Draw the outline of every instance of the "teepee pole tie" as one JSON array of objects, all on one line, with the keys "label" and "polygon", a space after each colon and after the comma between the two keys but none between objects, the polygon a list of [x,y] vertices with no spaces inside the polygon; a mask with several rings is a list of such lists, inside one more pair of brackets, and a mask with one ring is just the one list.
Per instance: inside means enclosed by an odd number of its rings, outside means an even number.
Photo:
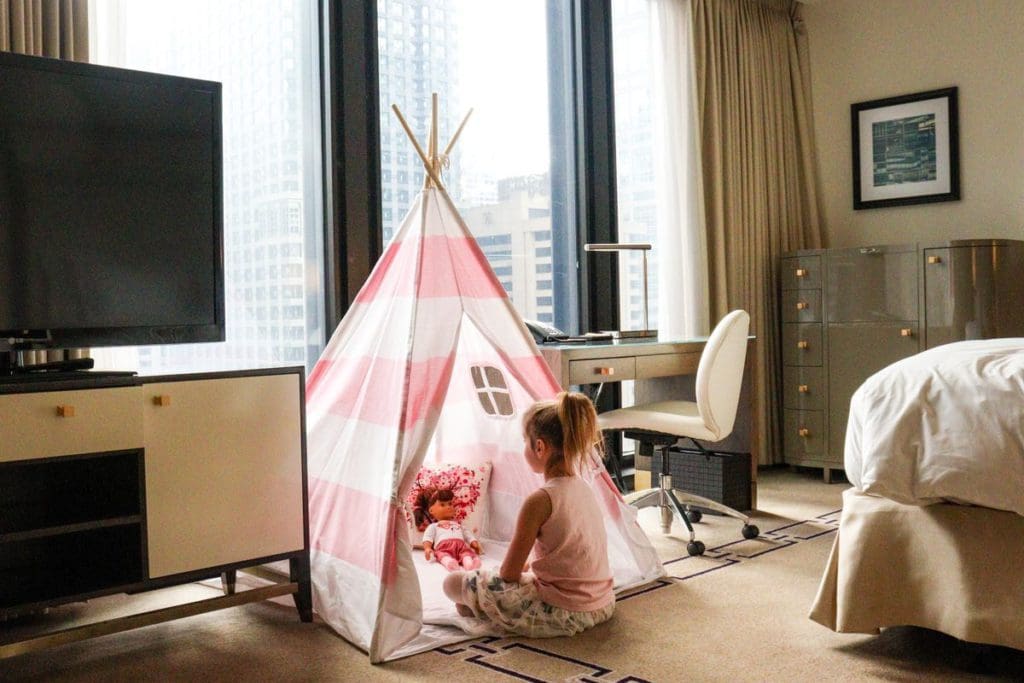
[{"label": "teepee pole tie", "polygon": [[392,108],[422,161],[426,171],[430,178],[440,190],[444,188],[443,184],[435,172],[432,164],[420,145],[411,129],[397,105],[393,104]]}]

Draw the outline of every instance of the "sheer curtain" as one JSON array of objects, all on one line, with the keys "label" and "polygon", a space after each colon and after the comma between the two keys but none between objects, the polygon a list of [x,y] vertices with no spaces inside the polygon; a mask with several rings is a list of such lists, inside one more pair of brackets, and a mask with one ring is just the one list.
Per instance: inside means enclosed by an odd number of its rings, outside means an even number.
[{"label": "sheer curtain", "polygon": [[758,410],[761,464],[782,462],[780,433],[781,407],[776,399],[781,378],[777,263],[782,252],[822,246],[816,179],[813,170],[814,141],[810,113],[808,58],[799,5],[795,0],[693,0],[694,51],[707,230],[710,314],[716,320],[733,308],[743,308],[751,314],[752,332],[758,339],[753,366]]},{"label": "sheer curtain", "polygon": [[[4,51],[84,62],[89,61],[88,16],[86,0],[0,0],[0,50]],[[65,351],[27,351],[22,354],[22,362],[28,365],[65,358]],[[73,349],[67,351],[67,357],[78,358],[86,354],[85,350]]]},{"label": "sheer curtain", "polygon": [[691,0],[653,0],[651,17],[654,52],[659,58],[654,59],[653,110],[657,208],[657,242],[662,266],[658,270],[658,330],[664,338],[686,338],[708,334],[710,327],[708,304],[707,245],[704,228],[704,215],[693,52]]}]

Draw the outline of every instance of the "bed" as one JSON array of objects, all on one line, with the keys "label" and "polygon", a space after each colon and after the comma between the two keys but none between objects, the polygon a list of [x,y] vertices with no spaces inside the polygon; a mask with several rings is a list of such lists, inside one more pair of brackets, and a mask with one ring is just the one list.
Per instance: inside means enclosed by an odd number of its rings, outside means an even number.
[{"label": "bed", "polygon": [[967,641],[1024,649],[1024,482],[1024,338],[959,342],[934,348],[887,367],[869,378],[852,397],[843,462],[852,487],[845,492],[840,527],[809,617],[838,632],[875,633],[888,626],[909,625],[930,628]]}]

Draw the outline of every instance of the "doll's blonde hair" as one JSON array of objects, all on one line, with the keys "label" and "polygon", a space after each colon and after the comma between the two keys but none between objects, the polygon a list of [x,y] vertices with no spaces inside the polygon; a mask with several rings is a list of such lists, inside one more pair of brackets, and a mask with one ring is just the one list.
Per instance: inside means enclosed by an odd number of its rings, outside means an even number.
[{"label": "doll's blonde hair", "polygon": [[597,424],[597,413],[592,401],[584,394],[577,392],[560,392],[555,399],[535,403],[525,414],[523,423],[525,435],[532,441],[538,437],[547,443],[556,456],[564,461],[566,470],[572,474],[580,474],[583,461],[592,448],[603,453],[603,438]]}]

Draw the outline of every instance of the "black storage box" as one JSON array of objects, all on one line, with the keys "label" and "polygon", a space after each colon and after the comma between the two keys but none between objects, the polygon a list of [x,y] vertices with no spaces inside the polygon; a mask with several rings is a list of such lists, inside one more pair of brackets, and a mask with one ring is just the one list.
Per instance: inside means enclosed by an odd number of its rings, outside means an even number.
[{"label": "black storage box", "polygon": [[[669,450],[669,467],[673,488],[692,493],[715,501],[740,511],[746,511],[751,509],[750,453],[710,452],[705,453],[697,450],[674,447]],[[652,486],[657,486],[657,475],[661,470],[661,452],[659,448],[653,455],[651,464],[652,476]]]}]

